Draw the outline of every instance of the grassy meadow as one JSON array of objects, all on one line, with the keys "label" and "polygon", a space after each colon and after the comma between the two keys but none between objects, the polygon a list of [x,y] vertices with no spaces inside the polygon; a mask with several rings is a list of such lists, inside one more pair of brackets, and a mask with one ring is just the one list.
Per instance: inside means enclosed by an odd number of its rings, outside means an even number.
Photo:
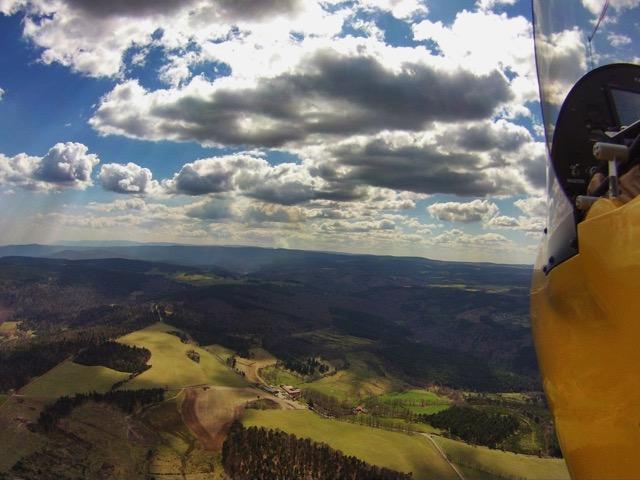
[{"label": "grassy meadow", "polygon": [[13,321],[6,321],[2,323],[0,323],[0,335],[7,334],[5,335],[13,334],[16,330],[19,324],[19,322]]},{"label": "grassy meadow", "polygon": [[219,283],[224,282],[224,278],[223,278],[211,273],[190,273],[183,272],[173,275],[171,278],[176,281],[196,286],[203,286],[214,285]]},{"label": "grassy meadow", "polygon": [[[125,384],[122,388],[133,389],[160,387],[167,387],[171,389],[181,388],[187,386],[209,384],[234,387],[245,387],[247,383],[219,360],[215,355],[206,349],[190,344],[181,343],[180,338],[167,332],[179,330],[170,325],[163,323],[157,323],[144,329],[129,334],[117,340],[122,343],[147,348],[152,353],[149,362],[152,367]],[[200,361],[196,363],[187,357],[188,350],[195,350],[200,356]]]},{"label": "grassy meadow", "polygon": [[479,470],[500,478],[535,480],[569,480],[569,474],[563,459],[540,458],[536,456],[517,454],[488,448],[480,446],[474,446],[458,441],[434,435],[434,439],[453,463],[474,470]]},{"label": "grassy meadow", "polygon": [[402,388],[402,384],[391,376],[387,374],[378,359],[366,353],[359,353],[355,355],[347,355],[349,366],[346,370],[340,370],[333,374],[312,382],[300,384],[299,387],[317,391],[344,401],[356,401],[367,397],[379,395]]},{"label": "grassy meadow", "polygon": [[303,383],[303,379],[299,376],[287,370],[274,366],[269,366],[262,369],[260,372],[261,377],[270,385],[288,385],[297,386]]},{"label": "grassy meadow", "polygon": [[106,367],[80,365],[67,360],[36,379],[19,391],[26,396],[55,399],[62,396],[94,391],[101,393],[108,391],[114,383],[126,379],[130,374],[110,369]]},{"label": "grassy meadow", "polygon": [[400,403],[407,409],[417,414],[432,414],[446,409],[450,406],[451,402],[448,398],[440,396],[428,390],[420,389],[413,389],[402,392],[397,392],[387,393],[376,397],[376,400],[385,403]]},{"label": "grassy meadow", "polygon": [[325,419],[308,410],[287,411],[283,410],[246,410],[243,419],[244,426],[258,426],[285,431],[301,438],[309,438],[315,441],[324,443],[346,454],[355,456],[369,463],[405,472],[412,472],[416,480],[437,478],[443,480],[458,479],[453,470],[428,441],[422,435],[410,435],[362,426],[340,421]]}]

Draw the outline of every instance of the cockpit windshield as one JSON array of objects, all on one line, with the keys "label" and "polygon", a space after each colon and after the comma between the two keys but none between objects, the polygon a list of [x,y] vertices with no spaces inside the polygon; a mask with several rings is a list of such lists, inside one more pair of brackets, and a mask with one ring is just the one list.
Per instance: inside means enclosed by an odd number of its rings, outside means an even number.
[{"label": "cockpit windshield", "polygon": [[[616,63],[639,63],[640,29],[638,25],[640,18],[640,0],[534,0],[534,21],[536,57],[541,99],[547,142],[550,149],[558,114],[562,104],[573,85],[586,73],[600,66]],[[618,90],[612,96],[618,110],[617,114],[622,125],[630,125],[640,106],[640,95]]]},{"label": "cockpit windshield", "polygon": [[[548,203],[547,236],[544,243],[546,271],[579,252],[576,226],[584,217],[585,212],[577,207],[581,196],[595,195],[593,185],[597,183],[599,192],[606,184],[601,162],[594,158],[592,151],[595,142],[621,142],[621,139],[611,139],[619,132],[640,119],[640,65],[640,57],[637,46],[640,42],[640,30],[637,23],[640,18],[640,0],[533,0],[535,49],[543,119],[550,160],[547,177]],[[634,137],[623,140],[630,142]]]}]

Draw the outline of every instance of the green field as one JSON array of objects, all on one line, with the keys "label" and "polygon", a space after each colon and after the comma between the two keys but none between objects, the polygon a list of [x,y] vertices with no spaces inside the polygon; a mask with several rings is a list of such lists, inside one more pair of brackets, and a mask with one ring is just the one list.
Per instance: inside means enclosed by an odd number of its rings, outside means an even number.
[{"label": "green field", "polygon": [[414,479],[458,479],[452,469],[429,442],[422,435],[410,435],[357,425],[323,418],[307,410],[288,411],[282,410],[247,410],[242,422],[247,426],[260,426],[273,429],[279,429],[302,438],[310,438],[318,442],[325,443],[346,454],[355,456],[369,463],[405,472],[413,472]]},{"label": "green field", "polygon": [[22,389],[20,393],[29,396],[45,398],[57,398],[62,396],[94,391],[103,393],[109,390],[114,383],[126,379],[130,374],[121,372],[100,366],[91,366],[79,365],[69,361],[65,361],[32,382]]},{"label": "green field", "polygon": [[[247,383],[219,360],[216,356],[205,349],[191,344],[183,344],[178,337],[166,332],[179,330],[172,326],[164,323],[157,323],[144,329],[132,333],[118,339],[119,342],[146,348],[152,353],[149,363],[152,367],[125,384],[122,388],[133,389],[161,387],[167,387],[171,389],[181,388],[187,386],[208,384],[221,386],[244,387]],[[195,350],[200,356],[200,361],[197,363],[189,359],[186,354],[190,350]]]},{"label": "green field", "polygon": [[273,366],[262,368],[259,375],[270,385],[288,385],[297,386],[303,382],[300,377],[284,369]]},{"label": "green field", "polygon": [[11,321],[5,321],[7,322],[0,323],[0,334],[5,333],[10,333],[14,332],[17,328],[19,324],[19,322]]},{"label": "green field", "polygon": [[408,431],[412,432],[441,434],[443,432],[439,429],[434,427],[427,423],[409,422],[399,418],[387,417],[372,417],[366,414],[360,414],[356,416],[348,417],[343,421],[368,426],[376,426],[376,428],[383,428],[389,430]]},{"label": "green field", "polygon": [[332,396],[343,401],[354,402],[367,397],[380,395],[384,393],[402,388],[404,386],[391,376],[386,374],[386,372],[378,359],[372,355],[363,352],[356,355],[347,355],[349,366],[346,370],[340,370],[334,374],[312,382],[300,384],[299,387],[317,391],[326,395]]},{"label": "green field", "polygon": [[224,278],[213,274],[207,273],[190,273],[182,272],[172,276],[171,278],[176,281],[196,286],[201,286],[212,285],[220,283],[224,281]]},{"label": "green field", "polygon": [[0,394],[0,406],[1,406],[7,401],[8,397],[7,395]]},{"label": "green field", "polygon": [[568,480],[570,477],[564,461],[560,459],[541,458],[534,456],[518,454],[476,446],[434,435],[434,438],[453,463],[472,469],[476,469],[503,478],[534,480]]},{"label": "green field", "polygon": [[448,398],[440,396],[428,390],[418,389],[414,389],[401,392],[396,392],[384,394],[376,397],[376,400],[385,403],[400,403],[404,407],[416,414],[433,414],[448,408],[451,402]]}]

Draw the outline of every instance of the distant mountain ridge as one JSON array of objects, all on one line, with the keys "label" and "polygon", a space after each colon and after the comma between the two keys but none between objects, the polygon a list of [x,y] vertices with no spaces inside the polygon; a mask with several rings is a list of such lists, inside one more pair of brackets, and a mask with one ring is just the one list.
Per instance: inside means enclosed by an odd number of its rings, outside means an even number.
[{"label": "distant mountain ridge", "polygon": [[294,265],[298,267],[304,264],[313,265],[325,264],[329,267],[360,260],[370,263],[382,263],[387,267],[411,264],[420,265],[483,265],[492,268],[502,268],[530,270],[532,266],[484,263],[450,262],[417,257],[401,257],[343,253],[240,246],[207,246],[172,244],[149,244],[130,242],[113,242],[105,244],[92,244],[86,245],[82,242],[65,242],[65,244],[54,244],[50,245],[34,244],[0,246],[0,257],[17,256],[55,258],[73,260],[116,258],[168,263],[187,266],[206,267],[217,266],[230,271],[243,274],[254,273],[263,270]]}]

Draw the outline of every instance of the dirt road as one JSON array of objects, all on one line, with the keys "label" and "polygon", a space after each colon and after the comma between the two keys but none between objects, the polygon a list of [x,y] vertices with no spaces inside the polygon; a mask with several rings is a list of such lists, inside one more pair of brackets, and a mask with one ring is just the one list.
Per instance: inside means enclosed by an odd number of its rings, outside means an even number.
[{"label": "dirt road", "polygon": [[461,471],[451,462],[445,453],[433,438],[430,434],[422,433],[422,435],[426,437],[433,445],[445,461],[446,461],[456,474],[460,480],[465,480],[465,478]]},{"label": "dirt road", "polygon": [[275,365],[278,360],[264,349],[257,348],[252,350],[253,356],[250,360],[242,357],[236,357],[237,361],[236,367],[243,371],[247,380],[253,383],[258,383],[267,384],[260,375],[260,370],[268,366]]},{"label": "dirt road", "polygon": [[196,389],[190,388],[184,390],[185,394],[185,398],[182,404],[181,413],[184,422],[191,431],[198,439],[202,445],[203,448],[207,450],[216,450],[217,443],[204,426],[200,422],[196,413],[197,392]]}]

